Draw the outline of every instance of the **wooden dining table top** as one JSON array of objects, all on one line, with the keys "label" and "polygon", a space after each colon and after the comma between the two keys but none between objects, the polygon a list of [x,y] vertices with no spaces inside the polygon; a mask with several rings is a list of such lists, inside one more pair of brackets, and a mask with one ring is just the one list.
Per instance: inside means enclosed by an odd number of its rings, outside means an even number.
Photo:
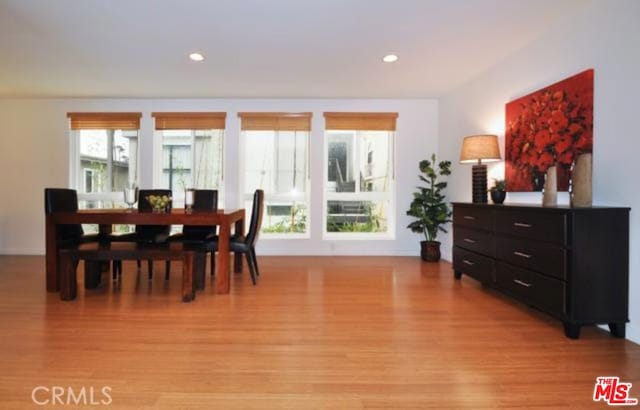
[{"label": "wooden dining table top", "polygon": [[138,224],[143,225],[147,224],[154,225],[172,224],[181,225],[214,225],[233,222],[239,220],[244,219],[245,213],[245,209],[220,209],[216,211],[198,210],[193,210],[190,214],[181,208],[175,208],[168,212],[164,213],[142,212],[135,210],[118,208],[114,209],[85,209],[74,212],[56,212],[49,215],[56,224],[75,224],[79,223],[102,224]]}]

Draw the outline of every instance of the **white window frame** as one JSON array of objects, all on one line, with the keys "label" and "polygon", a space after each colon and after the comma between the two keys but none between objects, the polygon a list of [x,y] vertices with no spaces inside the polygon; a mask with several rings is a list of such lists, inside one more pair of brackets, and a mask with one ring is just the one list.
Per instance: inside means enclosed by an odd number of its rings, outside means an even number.
[{"label": "white window frame", "polygon": [[[296,193],[298,194],[286,193],[270,194],[265,192],[264,202],[300,202],[304,201],[306,208],[306,212],[307,216],[305,233],[260,233],[260,240],[264,239],[269,240],[273,239],[277,240],[282,239],[309,239],[311,236],[311,186],[310,163],[310,143],[311,131],[298,131],[307,133],[305,147],[305,185],[306,189],[304,193]],[[252,202],[254,192],[249,193],[245,193],[245,165],[246,143],[245,131],[240,131],[239,152],[238,170],[239,178],[239,208],[245,208],[245,202]],[[277,154],[277,147],[274,147],[274,158]],[[265,130],[276,133],[281,132],[278,130]],[[265,215],[266,213],[266,203],[265,205]],[[251,218],[248,213],[247,218]],[[277,146],[277,137],[275,143]]]},{"label": "white window frame", "polygon": [[[164,170],[163,167],[163,130],[154,130],[154,141],[153,148],[154,152],[153,159],[153,186],[160,186]],[[212,129],[203,131],[221,131],[220,158],[221,174],[220,181],[220,186],[217,188],[218,192],[218,208],[224,208],[225,180],[224,170],[225,158],[225,141],[226,133],[224,129]],[[191,165],[192,181],[196,162],[195,137],[196,129],[185,129],[180,131],[190,132],[191,156]],[[173,189],[172,194],[174,201],[184,202],[185,191]]]},{"label": "white window frame", "polygon": [[[356,181],[355,192],[328,192],[328,169],[329,133],[336,132],[343,134],[351,133],[355,143],[352,152],[352,161],[358,161],[358,155],[362,138],[358,138],[357,133],[367,130],[336,130],[324,129],[323,175],[323,201],[322,224],[322,240],[393,240],[396,236],[396,210],[395,149],[396,131],[387,131],[389,134],[387,152],[387,172],[390,177],[388,192],[360,192],[360,186],[359,175],[353,177]],[[387,217],[387,232],[327,232],[328,201],[365,201],[388,202]],[[355,169],[359,169],[361,164],[357,163]]]},{"label": "white window frame", "polygon": [[[79,201],[101,201],[124,202],[124,196],[123,192],[100,192],[88,193],[80,192],[80,187],[84,187],[84,173],[80,163],[80,134],[82,130],[70,130],[70,163],[69,186],[76,189]],[[115,131],[109,136],[107,150],[108,154],[107,161],[107,174],[111,175],[113,155],[113,142]],[[136,168],[135,173],[136,177],[140,175],[140,130],[137,130]],[[109,183],[111,178],[108,178]]]}]

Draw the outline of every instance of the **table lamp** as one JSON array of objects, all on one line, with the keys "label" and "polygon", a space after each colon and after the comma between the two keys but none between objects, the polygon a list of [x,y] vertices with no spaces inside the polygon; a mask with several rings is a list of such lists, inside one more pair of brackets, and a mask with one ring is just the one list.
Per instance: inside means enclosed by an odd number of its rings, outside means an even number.
[{"label": "table lamp", "polygon": [[484,163],[488,162],[499,161],[501,158],[498,143],[497,135],[474,135],[465,137],[463,143],[460,156],[460,163],[474,163],[472,170],[473,203],[487,203],[487,168]]}]

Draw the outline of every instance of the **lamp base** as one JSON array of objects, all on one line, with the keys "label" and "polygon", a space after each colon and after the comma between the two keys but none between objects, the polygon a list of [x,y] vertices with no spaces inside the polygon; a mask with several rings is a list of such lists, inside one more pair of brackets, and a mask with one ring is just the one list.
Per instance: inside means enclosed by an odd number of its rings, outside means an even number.
[{"label": "lamp base", "polygon": [[473,165],[472,172],[472,203],[488,203],[487,188],[487,166],[483,164]]}]

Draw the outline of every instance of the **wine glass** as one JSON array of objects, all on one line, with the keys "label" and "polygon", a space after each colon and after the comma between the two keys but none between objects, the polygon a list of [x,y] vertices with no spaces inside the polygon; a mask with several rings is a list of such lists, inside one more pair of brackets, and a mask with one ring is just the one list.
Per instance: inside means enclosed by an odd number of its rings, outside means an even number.
[{"label": "wine glass", "polygon": [[134,205],[137,201],[138,193],[138,189],[136,184],[134,183],[130,183],[132,184],[127,184],[124,189],[124,201],[128,206],[128,212],[133,212],[133,207]]}]

